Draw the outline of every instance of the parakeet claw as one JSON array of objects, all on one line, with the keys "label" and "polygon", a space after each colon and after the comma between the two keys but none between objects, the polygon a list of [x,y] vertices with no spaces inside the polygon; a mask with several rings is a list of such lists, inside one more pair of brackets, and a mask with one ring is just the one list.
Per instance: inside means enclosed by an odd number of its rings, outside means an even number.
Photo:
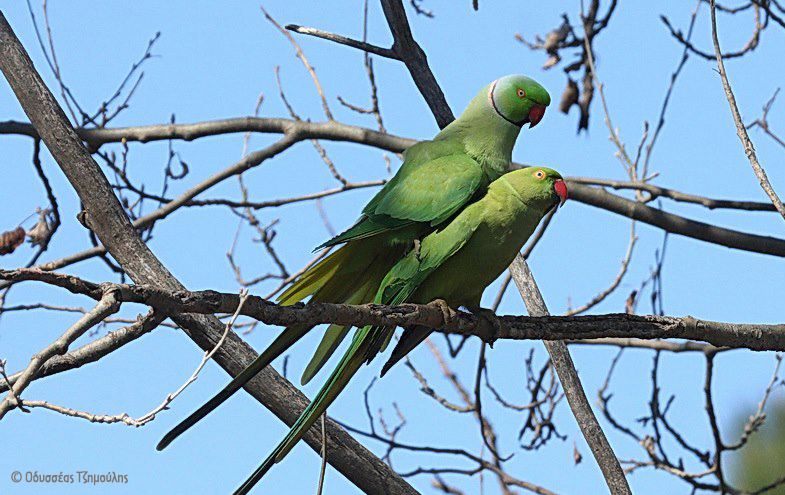
[{"label": "parakeet claw", "polygon": [[415,238],[414,240],[413,238],[413,247],[414,255],[418,261],[421,260],[420,256],[420,252],[421,242],[419,239]]},{"label": "parakeet claw", "polygon": [[495,340],[501,331],[502,325],[498,317],[493,310],[476,306],[475,308],[467,308],[473,315],[479,319],[478,326],[485,336],[483,338],[490,346],[492,348]]},{"label": "parakeet claw", "polygon": [[428,305],[434,306],[440,309],[442,313],[443,321],[443,326],[448,324],[452,321],[456,314],[453,309],[449,307],[445,300],[441,299],[435,299]]}]

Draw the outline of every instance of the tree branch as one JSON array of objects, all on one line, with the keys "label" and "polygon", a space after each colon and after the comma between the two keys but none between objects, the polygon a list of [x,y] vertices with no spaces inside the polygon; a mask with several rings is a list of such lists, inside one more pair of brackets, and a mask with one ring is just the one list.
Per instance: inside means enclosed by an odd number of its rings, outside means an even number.
[{"label": "tree branch", "polygon": [[427,63],[427,56],[413,37],[403,5],[401,0],[381,0],[383,10],[394,40],[392,49],[406,65],[415,84],[425,100],[434,116],[440,129],[444,127],[455,119],[443,93]]},{"label": "tree branch", "polygon": [[607,192],[601,189],[568,182],[568,186],[571,199],[594,206],[661,228],[667,232],[682,235],[732,248],[772,255],[776,256],[785,257],[785,240],[767,236],[745,233],[689,219],[648,206],[640,202],[627,199]]},{"label": "tree branch", "polygon": [[769,197],[771,201],[781,215],[785,220],[785,207],[771,185],[765,171],[758,161],[754,146],[749,136],[741,118],[738,107],[727,76],[719,44],[717,30],[715,0],[710,0],[711,23],[712,29],[712,36],[715,54],[722,83],[730,108],[737,131],[737,133],[751,166],[763,190]]},{"label": "tree branch", "polygon": [[[44,363],[37,372],[36,379],[61,372],[78,368],[86,364],[96,361],[156,328],[164,319],[166,318],[152,311],[145,316],[138,319],[135,323],[113,331],[75,350],[62,355],[53,356]],[[14,384],[20,377],[21,373],[11,375],[8,379],[10,384]],[[4,383],[0,383],[0,392],[9,389]]]},{"label": "tree branch", "polygon": [[[596,339],[603,344],[621,345],[640,344],[639,338],[648,340],[666,338],[708,342],[715,347],[693,342],[677,343],[653,342],[655,348],[674,351],[691,350],[718,352],[718,347],[743,348],[761,351],[785,351],[785,324],[750,324],[717,322],[687,317],[620,314],[577,316],[496,316],[478,317],[470,313],[456,311],[455,316],[445,323],[443,313],[438,305],[405,304],[396,306],[369,304],[357,305],[322,303],[297,304],[281,306],[257,296],[249,296],[239,313],[269,325],[283,326],[304,325],[312,326],[327,323],[361,327],[367,325],[396,326],[422,325],[444,333],[475,336],[490,344],[501,339],[518,340],[555,340]],[[165,290],[150,286],[106,283],[97,284],[64,274],[28,269],[0,270],[0,279],[19,281],[39,281],[99,300],[106,291],[115,291],[120,301],[147,305],[153,308],[157,319],[185,313],[210,314],[232,314],[240,304],[240,297],[236,294],[207,291]],[[88,350],[95,352],[108,352],[109,335],[70,354],[81,353],[80,358],[62,362],[48,374],[84,365]],[[19,378],[13,374],[9,379],[13,383]],[[133,332],[136,337],[143,333],[141,329]],[[0,383],[0,391],[8,389]]]},{"label": "tree branch", "polygon": [[[628,495],[632,494],[623,471],[610,445],[589,404],[568,349],[566,342],[544,340],[544,344],[550,355],[552,363],[558,375],[569,404],[577,422],[603,474],[611,493]],[[523,299],[530,315],[534,317],[547,317],[549,313],[545,303],[525,260],[519,254],[510,266],[510,271]]]},{"label": "tree branch", "polygon": [[355,40],[344,36],[332,33],[309,27],[292,24],[288,24],[284,27],[291,31],[324,39],[355,48],[370,53],[390,59],[400,60],[399,55],[391,49],[381,47],[362,41]]},{"label": "tree branch", "polygon": [[[109,289],[102,292],[101,296],[95,308],[85,314],[54,342],[33,356],[30,363],[14,382],[12,390],[0,404],[0,421],[8,411],[19,405],[21,392],[32,382],[41,368],[52,356],[64,354],[72,343],[91,328],[99,323],[108,316],[117,312],[120,306],[119,293],[115,290]],[[9,380],[4,380],[7,385]]]},{"label": "tree branch", "polygon": [[[27,54],[3,15],[0,12],[0,67],[28,117],[84,204],[86,223],[135,282],[148,283],[165,290],[180,290],[184,287],[170,274],[139,237],[124,212],[104,174],[84,147],[51,93],[40,78]],[[366,493],[379,493],[389,491],[405,494],[418,493],[409,484],[350,436],[333,421],[328,421],[328,462]],[[246,385],[245,389],[290,426],[307,404],[305,396],[268,366]],[[212,349],[222,336],[224,326],[214,316],[178,315],[174,319],[204,351]],[[236,375],[256,357],[256,352],[231,331],[214,358],[232,376]],[[321,435],[313,428],[303,438],[318,453],[321,447]]]},{"label": "tree branch", "polygon": [[566,179],[572,183],[587,185],[593,185],[610,187],[617,190],[622,189],[645,191],[651,196],[646,199],[647,203],[659,197],[666,197],[675,201],[701,205],[709,209],[734,209],[750,211],[776,211],[775,207],[769,202],[743,201],[716,199],[686,193],[640,181],[623,181],[585,177],[569,177]]},{"label": "tree branch", "polygon": [[[244,117],[187,124],[168,124],[109,129],[78,129],[79,135],[93,148],[112,142],[131,141],[145,142],[172,139],[190,140],[224,133],[245,132],[279,133],[288,134],[292,140],[319,139],[352,142],[369,145],[392,152],[401,152],[417,141],[337,122],[314,123],[289,119]],[[581,182],[587,182],[623,188],[638,188],[638,183],[620,183],[598,179],[578,178],[574,181],[568,180],[571,199],[619,214],[654,226],[669,232],[733,248],[777,256],[785,258],[785,240],[741,232],[696,221],[651,207],[641,202],[629,200],[596,187],[587,186]],[[679,200],[699,202],[710,208],[731,207],[742,209],[757,209],[762,203],[729,201],[704,198],[646,184],[644,190]],[[42,269],[53,270],[106,253],[101,246],[41,265]],[[0,124],[0,133],[17,134],[38,137],[37,133],[31,124],[9,121]],[[134,222],[135,227],[142,228],[162,218],[164,210],[158,209]],[[192,200],[195,194],[188,194],[177,198],[185,204]],[[168,213],[172,211],[170,205],[163,205]]]}]

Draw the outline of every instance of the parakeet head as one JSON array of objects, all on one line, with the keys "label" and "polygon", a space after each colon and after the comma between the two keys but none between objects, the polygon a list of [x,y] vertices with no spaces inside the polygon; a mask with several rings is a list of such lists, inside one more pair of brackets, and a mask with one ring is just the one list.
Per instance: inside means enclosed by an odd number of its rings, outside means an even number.
[{"label": "parakeet head", "polygon": [[489,85],[488,98],[496,113],[509,122],[520,127],[527,123],[533,128],[543,118],[546,108],[550,103],[550,97],[548,93],[539,83],[528,77],[521,75],[509,75],[498,79]]},{"label": "parakeet head", "polygon": [[527,203],[536,203],[542,206],[544,213],[554,207],[563,205],[568,197],[567,187],[561,175],[555,170],[544,167],[525,167],[508,173],[500,177],[497,181],[505,181],[515,192],[520,199]]}]

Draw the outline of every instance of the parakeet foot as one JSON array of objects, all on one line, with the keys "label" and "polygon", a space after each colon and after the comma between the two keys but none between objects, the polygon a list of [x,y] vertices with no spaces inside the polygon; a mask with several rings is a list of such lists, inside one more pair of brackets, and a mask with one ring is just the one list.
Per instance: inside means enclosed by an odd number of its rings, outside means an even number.
[{"label": "parakeet foot", "polygon": [[441,299],[435,299],[428,304],[434,306],[441,310],[443,319],[443,325],[448,325],[452,321],[455,316],[455,313],[453,309],[449,307],[445,300]]},{"label": "parakeet foot", "polygon": [[417,260],[421,260],[420,255],[421,242],[419,239],[415,238],[414,240],[413,238],[413,247],[414,255]]},{"label": "parakeet foot", "polygon": [[501,332],[502,324],[498,317],[493,310],[485,308],[479,307],[466,307],[474,316],[478,318],[478,328],[483,336],[483,340],[488,343],[492,348],[497,336]]}]

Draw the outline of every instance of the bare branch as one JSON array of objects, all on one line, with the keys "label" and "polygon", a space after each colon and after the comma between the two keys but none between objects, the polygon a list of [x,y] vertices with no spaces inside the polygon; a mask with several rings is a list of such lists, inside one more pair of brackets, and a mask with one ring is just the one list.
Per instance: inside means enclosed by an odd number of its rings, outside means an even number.
[{"label": "bare branch", "polygon": [[620,270],[610,285],[594,297],[588,302],[577,308],[567,311],[564,315],[569,316],[580,314],[587,311],[601,302],[618,287],[627,271],[631,258],[635,244],[638,238],[635,234],[635,223],[634,220],[631,224],[630,238],[625,256],[622,260]]},{"label": "bare branch", "polygon": [[[726,54],[724,58],[728,59],[741,57],[753,50],[757,47],[760,39],[760,35],[765,26],[761,23],[759,5],[755,3],[754,27],[750,38],[741,49],[731,53]],[[713,55],[698,48],[689,41],[689,38],[685,39],[680,31],[675,30],[666,16],[659,17],[669,30],[671,35],[691,52],[707,60],[711,60],[715,58]],[[711,5],[715,5],[712,0]],[[711,17],[714,18],[713,12]],[[714,9],[712,6],[712,13]]]},{"label": "bare branch", "polygon": [[[184,288],[168,271],[141,240],[127,218],[102,171],[84,148],[56,101],[35,70],[27,53],[0,12],[0,67],[26,113],[54,157],[77,192],[85,207],[87,224],[131,278],[139,283],[149,283],[166,290],[179,290]],[[390,489],[402,494],[416,494],[415,490],[387,466],[353,439],[333,421],[328,421],[328,461],[364,492],[379,492]],[[292,425],[308,401],[287,381],[268,366],[247,384],[245,389],[287,423]],[[183,314],[173,318],[199,346],[206,350],[213,348],[223,332],[223,327],[217,318]],[[236,375],[255,358],[256,353],[235,334],[230,332],[225,343],[213,358],[232,375]],[[317,431],[311,430],[304,437],[307,444],[318,451],[321,447],[321,439]]]},{"label": "bare branch", "polygon": [[734,349],[725,347],[719,348],[712,345],[693,341],[677,342],[654,340],[646,340],[635,338],[619,337],[617,338],[609,337],[589,340],[568,340],[567,343],[572,344],[602,345],[613,346],[623,348],[636,348],[667,351],[676,353],[687,352],[722,352]]},{"label": "bare branch", "polygon": [[[62,355],[53,356],[44,363],[36,374],[35,379],[78,368],[84,365],[98,360],[156,328],[165,318],[153,311],[150,311],[146,316],[140,318],[130,325],[113,331],[79,348]],[[12,385],[21,377],[21,372],[11,375],[8,379]],[[0,393],[9,389],[5,384],[0,382]]]},{"label": "bare branch", "polygon": [[632,189],[646,192],[650,195],[645,202],[649,202],[660,197],[666,197],[675,201],[701,205],[709,209],[736,209],[750,211],[776,211],[775,207],[769,202],[740,201],[732,200],[715,199],[682,192],[639,181],[620,181],[609,179],[574,177],[567,177],[570,182],[588,185],[594,185],[610,187],[617,190]]},{"label": "bare branch", "polygon": [[[632,494],[628,483],[615,455],[587,400],[565,342],[557,342],[543,341],[551,357],[552,362],[559,376],[564,391],[577,422],[603,474],[612,494]],[[510,267],[514,280],[526,304],[529,315],[546,318],[549,313],[525,260],[519,255]]]},{"label": "bare branch", "polygon": [[[650,315],[615,314],[564,317],[558,316],[526,317],[522,316],[482,317],[458,311],[446,324],[439,304],[406,304],[390,306],[372,304],[354,305],[310,302],[281,306],[256,296],[250,296],[240,313],[268,324],[285,326],[333,323],[350,326],[378,325],[383,326],[400,326],[421,325],[446,333],[474,335],[489,343],[499,339],[536,339],[541,340],[592,339],[604,337],[633,337],[646,339],[669,338],[697,340],[711,343],[718,347],[724,346],[760,350],[785,351],[785,324],[751,324],[716,322],[694,318]],[[236,310],[239,300],[237,295],[212,291],[167,290],[149,286],[120,284],[95,284],[72,276],[32,269],[0,270],[0,279],[19,281],[30,280],[45,282],[99,300],[103,292],[110,289],[119,291],[122,301],[146,304],[166,314],[178,315],[184,313],[210,314],[217,313],[231,314]]]},{"label": "bare branch", "polygon": [[392,49],[406,65],[415,84],[425,100],[436,119],[438,125],[441,129],[454,120],[454,116],[447,103],[443,93],[428,65],[425,53],[413,37],[403,5],[401,0],[382,0],[382,7],[394,40]]},{"label": "bare branch", "polygon": [[735,98],[729,83],[720,48],[718,39],[716,17],[715,0],[710,0],[711,10],[712,37],[719,71],[723,86],[737,130],[737,134],[745,151],[745,153],[762,188],[769,197],[779,213],[785,218],[785,206],[780,199],[772,187],[764,170],[758,161],[754,146],[749,136],[741,118]]},{"label": "bare branch", "polygon": [[313,67],[308,60],[299,45],[289,33],[283,28],[278,23],[266,10],[263,6],[259,6],[265,16],[289,41],[295,49],[297,57],[299,58],[309,73],[313,81],[319,95],[325,115],[329,121],[334,120],[328,104],[322,87]]},{"label": "bare branch", "polygon": [[377,46],[363,41],[359,41],[340,35],[309,27],[301,26],[294,24],[288,24],[284,28],[299,33],[317,37],[355,48],[370,53],[391,59],[400,60],[400,58],[393,50]]},{"label": "bare branch", "polygon": [[64,354],[72,343],[78,338],[109,315],[115,313],[119,310],[121,300],[118,291],[113,289],[106,289],[102,294],[96,307],[84,315],[51,344],[33,356],[30,363],[14,382],[12,390],[0,404],[0,419],[2,419],[9,410],[18,405],[18,401],[21,393],[33,380],[47,361],[53,356]]},{"label": "bare branch", "polygon": [[[645,179],[648,175],[649,165],[653,150],[662,129],[665,123],[665,116],[676,81],[679,76],[689,57],[689,50],[685,44],[681,58],[674,72],[671,74],[670,83],[664,97],[656,127],[651,139],[646,147],[646,152],[640,176]],[[687,43],[691,40],[701,0],[698,0],[691,16],[686,39]]]},{"label": "bare branch", "polygon": [[[79,130],[82,137],[90,143],[117,142],[123,140],[144,142],[174,138],[190,140],[219,133],[255,131],[260,132],[282,132],[297,140],[312,138],[356,142],[399,153],[416,141],[334,122],[322,123],[299,122],[289,119],[260,119],[248,117],[190,124],[144,126],[129,128]],[[597,188],[588,187],[576,182],[568,182],[572,199],[649,224],[670,232],[733,248],[785,257],[785,241],[776,238],[745,233],[687,219],[607,192]],[[43,269],[57,269],[103,253],[102,248],[95,248],[40,266]],[[35,136],[35,130],[28,124],[8,122],[0,125],[0,133],[11,133]],[[157,211],[137,220],[134,225],[142,229],[150,221],[162,218],[161,211]],[[736,206],[745,209],[754,209],[758,203],[748,202],[737,202]],[[263,158],[279,151],[268,148],[259,152]],[[677,196],[684,194],[662,190],[664,196]],[[193,200],[189,196],[181,196],[181,202],[185,204]],[[708,200],[718,202],[727,200]]]},{"label": "bare branch", "polygon": [[767,118],[770,110],[781,88],[777,88],[772,96],[763,107],[763,113],[761,118],[757,119],[747,126],[747,128],[751,128],[757,126],[764,130],[764,132],[777,142],[781,146],[785,149],[785,141],[777,135],[770,129]]},{"label": "bare branch", "polygon": [[611,194],[601,189],[572,184],[568,183],[570,197],[584,203],[599,207],[660,228],[668,232],[706,241],[728,247],[779,256],[785,256],[785,242],[776,238],[745,233],[689,219],[646,206],[642,203]]},{"label": "bare branch", "polygon": [[783,360],[783,354],[778,352],[775,356],[775,364],[772,375],[768,385],[765,390],[763,395],[754,414],[750,416],[744,426],[742,434],[738,441],[733,444],[724,447],[728,450],[737,450],[743,447],[747,442],[751,435],[757,431],[763,425],[766,416],[765,409],[767,402],[775,385],[779,383],[779,370]]}]

